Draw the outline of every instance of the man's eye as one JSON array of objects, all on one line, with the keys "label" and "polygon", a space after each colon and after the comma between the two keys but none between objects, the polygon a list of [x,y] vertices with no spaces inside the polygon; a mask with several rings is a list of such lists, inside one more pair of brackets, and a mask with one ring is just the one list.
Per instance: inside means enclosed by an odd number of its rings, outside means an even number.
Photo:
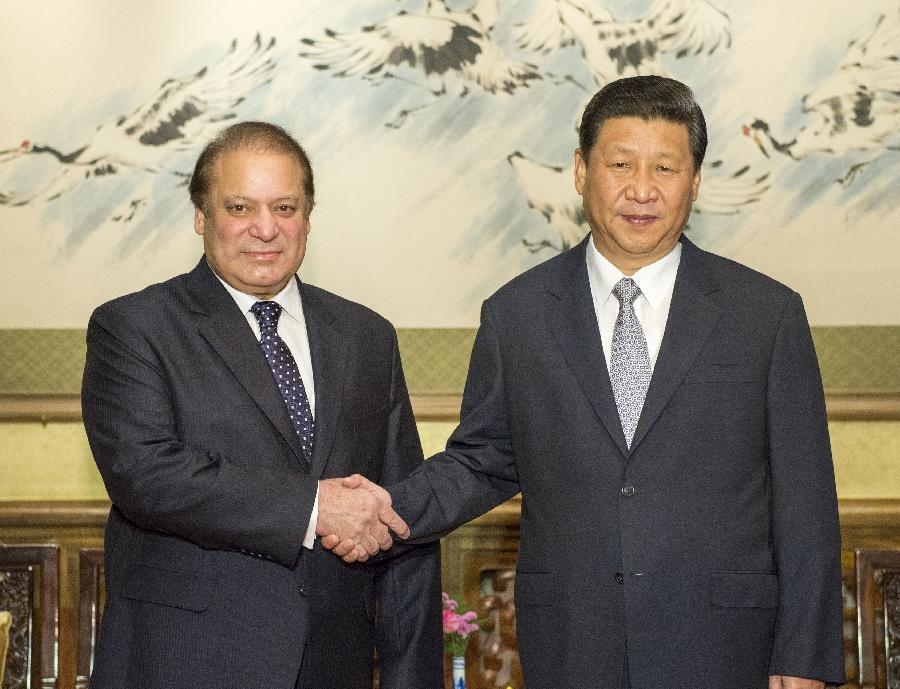
[{"label": "man's eye", "polygon": [[672,169],[666,166],[662,166],[662,165],[658,167],[658,170],[662,172],[670,172],[673,170]]},{"label": "man's eye", "polygon": [[283,214],[292,214],[296,210],[294,206],[287,204],[281,204],[276,207],[276,211]]},{"label": "man's eye", "polygon": [[230,212],[241,213],[246,212],[247,207],[243,204],[234,204],[229,207]]},{"label": "man's eye", "polygon": [[628,167],[628,163],[621,161],[616,162],[612,163],[611,167],[620,169],[624,169]]}]

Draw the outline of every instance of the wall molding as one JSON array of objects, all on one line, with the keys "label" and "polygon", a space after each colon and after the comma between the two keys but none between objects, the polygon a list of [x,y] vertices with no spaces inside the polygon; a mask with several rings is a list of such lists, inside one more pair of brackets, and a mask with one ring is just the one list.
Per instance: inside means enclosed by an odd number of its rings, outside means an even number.
[{"label": "wall molding", "polygon": [[39,422],[45,424],[53,422],[77,422],[82,420],[80,396],[76,394],[62,394],[0,394],[0,422]]},{"label": "wall molding", "polygon": [[825,398],[828,417],[829,421],[893,421],[900,420],[900,392],[885,392],[847,391],[830,393],[826,391]]},{"label": "wall molding", "polygon": [[[44,424],[63,422],[77,422],[81,420],[80,396],[76,394],[0,394],[0,422],[36,422]],[[900,421],[900,392],[841,391],[826,393],[827,416],[830,421]],[[411,395],[413,410],[417,421],[458,421],[462,395],[455,393],[420,393]]]},{"label": "wall molding", "polygon": [[44,527],[49,528],[72,527],[99,527],[103,529],[106,525],[111,503],[106,500],[15,500],[13,501],[0,501],[0,528]]},{"label": "wall molding", "polygon": [[[28,500],[5,501],[0,500],[0,528],[40,527],[45,528],[78,527],[105,528],[111,503],[106,500]],[[895,533],[900,522],[900,499],[839,499],[839,515],[842,528],[888,529]],[[517,495],[489,512],[474,519],[470,524],[486,526],[499,526],[517,524],[521,506],[521,497]]]},{"label": "wall molding", "polygon": [[[86,353],[86,334],[84,329],[0,329],[0,394],[79,394]],[[833,391],[900,392],[900,360],[896,355],[900,342],[900,324],[876,326],[815,326],[811,328],[825,389]],[[397,328],[397,336],[408,388],[415,393],[462,393],[476,334],[476,328]]]}]

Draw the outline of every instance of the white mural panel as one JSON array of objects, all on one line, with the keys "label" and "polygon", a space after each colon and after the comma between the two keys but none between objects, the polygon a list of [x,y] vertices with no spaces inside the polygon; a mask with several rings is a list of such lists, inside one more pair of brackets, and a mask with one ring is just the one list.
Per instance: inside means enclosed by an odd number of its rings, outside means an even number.
[{"label": "white mural panel", "polygon": [[900,9],[898,0],[837,1],[619,0],[377,0],[354,2],[259,0],[255,3],[83,0],[77,3],[7,0],[0,32],[5,107],[0,112],[0,231],[3,237],[0,327],[83,327],[96,304],[191,268],[202,250],[185,187],[197,152],[218,127],[239,119],[268,119],[289,128],[309,151],[316,174],[317,204],[302,278],[374,307],[402,327],[474,326],[481,300],[509,278],[578,241],[588,231],[570,171],[581,110],[598,87],[619,76],[654,73],[673,76],[691,85],[707,117],[711,141],[689,233],[699,245],[759,268],[802,292],[814,325],[895,324],[900,322]]}]

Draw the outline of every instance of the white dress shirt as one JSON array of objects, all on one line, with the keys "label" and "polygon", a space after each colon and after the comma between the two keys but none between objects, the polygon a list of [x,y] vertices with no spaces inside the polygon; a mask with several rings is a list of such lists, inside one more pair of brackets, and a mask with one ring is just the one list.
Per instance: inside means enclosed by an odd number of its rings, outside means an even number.
[{"label": "white dress shirt", "polygon": [[[641,324],[647,342],[651,368],[654,369],[664,334],[682,249],[679,242],[671,252],[655,262],[640,269],[630,276],[637,284],[642,293],[634,302],[635,313]],[[626,276],[598,251],[592,240],[587,242],[586,261],[593,303],[600,331],[602,345],[608,369],[610,364],[612,336],[620,305],[616,296],[611,292],[620,279]]]},{"label": "white dress shirt", "polygon": [[[283,290],[271,299],[283,308],[277,324],[277,332],[289,349],[297,364],[309,402],[313,420],[315,416],[315,395],[311,356],[305,318],[303,313],[300,292],[296,280],[292,277]],[[261,339],[259,323],[250,309],[259,299],[235,289],[220,277],[216,275],[245,316],[257,339]],[[318,487],[303,544],[304,547],[312,549],[315,538],[315,529],[318,513]]]}]

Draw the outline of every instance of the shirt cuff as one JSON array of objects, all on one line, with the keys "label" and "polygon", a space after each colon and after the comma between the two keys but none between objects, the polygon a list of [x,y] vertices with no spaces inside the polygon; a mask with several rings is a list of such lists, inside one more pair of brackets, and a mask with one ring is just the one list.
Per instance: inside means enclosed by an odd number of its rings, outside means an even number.
[{"label": "shirt cuff", "polygon": [[303,547],[309,549],[313,549],[316,536],[316,532],[315,534],[318,515],[319,494],[318,485],[317,488],[309,522],[303,543]]}]

